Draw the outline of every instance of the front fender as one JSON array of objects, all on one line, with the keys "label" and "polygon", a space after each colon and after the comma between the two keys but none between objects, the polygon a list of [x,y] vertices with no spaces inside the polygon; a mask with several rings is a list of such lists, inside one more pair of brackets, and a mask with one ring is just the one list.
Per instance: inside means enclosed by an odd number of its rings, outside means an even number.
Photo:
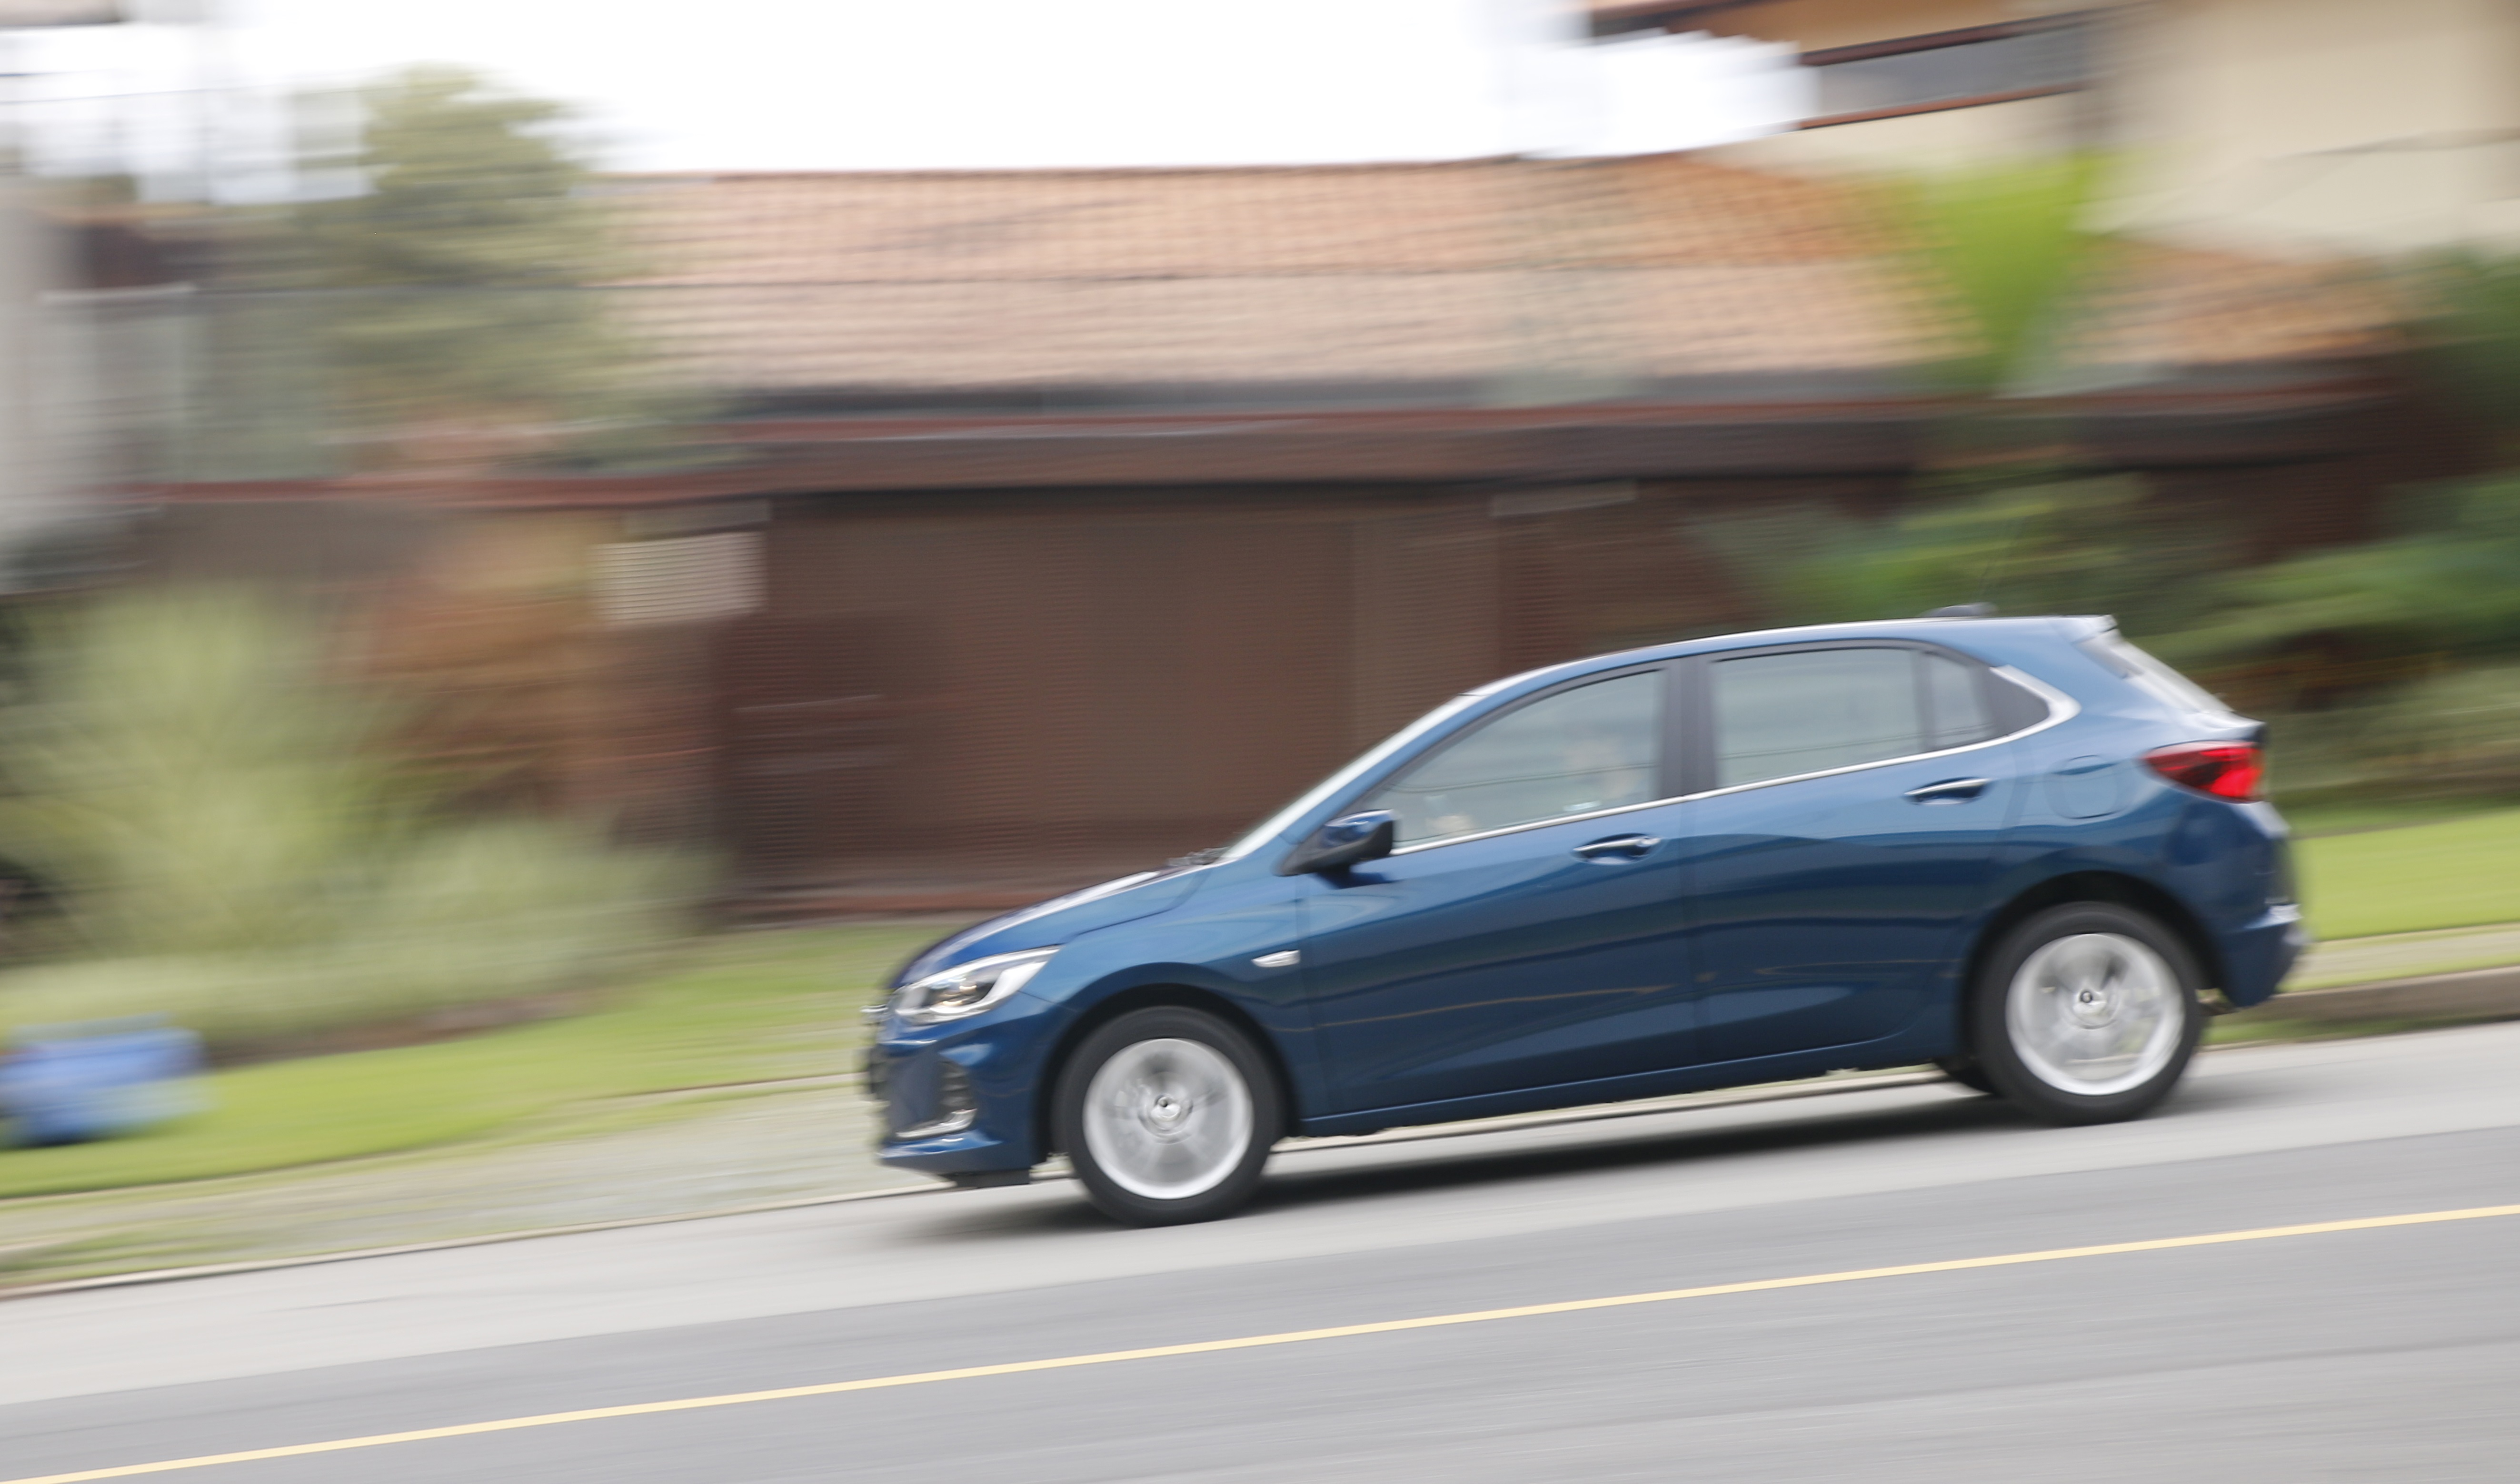
[{"label": "front fender", "polygon": [[1301,964],[1267,966],[1256,961],[1300,949],[1300,897],[1315,885],[1310,877],[1286,878],[1256,871],[1238,878],[1219,879],[1174,912],[1087,934],[1061,950],[1057,980],[1028,986],[1026,992],[1054,997],[1070,1017],[1057,1055],[1116,1003],[1145,996],[1148,991],[1178,988],[1219,1000],[1248,1021],[1284,1071],[1295,1111],[1327,1106],[1327,1092]]}]

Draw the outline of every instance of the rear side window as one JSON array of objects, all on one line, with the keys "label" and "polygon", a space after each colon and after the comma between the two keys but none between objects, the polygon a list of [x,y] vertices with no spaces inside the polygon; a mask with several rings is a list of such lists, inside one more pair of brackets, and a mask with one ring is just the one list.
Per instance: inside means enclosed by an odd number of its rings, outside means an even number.
[{"label": "rear side window", "polygon": [[2110,631],[2080,642],[2080,647],[2114,671],[2172,707],[2210,717],[2226,715],[2231,710],[2223,701],[2166,664]]},{"label": "rear side window", "polygon": [[1977,668],[1944,654],[1920,652],[1916,655],[1923,678],[1927,749],[1936,750],[1987,740],[1998,734]]},{"label": "rear side window", "polygon": [[1520,706],[1452,742],[1364,802],[1364,809],[1388,809],[1397,816],[1399,844],[1495,830],[1649,801],[1658,795],[1662,749],[1662,672],[1648,671],[1580,686]]},{"label": "rear side window", "polygon": [[1793,652],[1716,661],[1711,667],[1716,787],[1732,787],[1967,745],[2000,735],[1977,668],[1946,655],[1905,649],[1848,649]]}]

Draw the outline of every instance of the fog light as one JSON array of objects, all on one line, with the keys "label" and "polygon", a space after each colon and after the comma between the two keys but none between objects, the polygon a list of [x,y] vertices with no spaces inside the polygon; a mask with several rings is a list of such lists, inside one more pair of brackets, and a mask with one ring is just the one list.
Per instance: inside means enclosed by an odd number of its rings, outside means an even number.
[{"label": "fog light", "polygon": [[937,1079],[936,1115],[927,1122],[899,1131],[895,1137],[899,1142],[911,1142],[962,1132],[972,1126],[976,1119],[976,1102],[968,1074],[962,1066],[950,1060],[941,1060]]}]

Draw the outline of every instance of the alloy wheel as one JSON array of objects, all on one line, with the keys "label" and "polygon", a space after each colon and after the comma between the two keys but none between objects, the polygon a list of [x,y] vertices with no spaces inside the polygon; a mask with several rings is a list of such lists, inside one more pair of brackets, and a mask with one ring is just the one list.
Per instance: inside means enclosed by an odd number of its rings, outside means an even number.
[{"label": "alloy wheel", "polygon": [[2185,1030],[2184,993],[2175,972],[2156,951],[2133,937],[2113,932],[2085,932],[2054,938],[2030,954],[2012,975],[2003,1009],[2012,1048],[2025,1069],[2052,1088],[2084,1097],[2103,1097],[2142,1086],[2178,1057]]},{"label": "alloy wheel", "polygon": [[1164,1038],[1135,1042],[1118,1049],[1096,1070],[1083,1098],[1081,1131],[1092,1156],[1108,1180],[1128,1192],[1151,1200],[1179,1200],[1202,1194],[1232,1175],[1248,1153],[1256,1118],[1250,1087],[1231,1060],[1213,1047],[1188,1039]]}]

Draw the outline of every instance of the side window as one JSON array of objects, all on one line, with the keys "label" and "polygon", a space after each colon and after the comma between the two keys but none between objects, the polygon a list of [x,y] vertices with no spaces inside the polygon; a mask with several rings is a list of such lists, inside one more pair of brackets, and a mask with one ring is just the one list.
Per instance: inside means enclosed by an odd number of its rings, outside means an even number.
[{"label": "side window", "polygon": [[1926,751],[1958,746],[1992,739],[2002,731],[1992,716],[1978,669],[1945,654],[1921,652],[1916,656],[1922,672],[1926,710]]},{"label": "side window", "polygon": [[1505,714],[1445,746],[1359,806],[1364,809],[1388,809],[1397,816],[1399,844],[1470,833],[1648,801],[1658,796],[1662,742],[1662,673],[1649,671],[1598,682],[1551,696]]},{"label": "side window", "polygon": [[1848,649],[1795,652],[1719,660],[1711,666],[1717,787],[1731,787],[1965,745],[2001,735],[1977,669],[1947,655],[1903,649]]},{"label": "side window", "polygon": [[1795,652],[1717,661],[1711,668],[1718,787],[1728,787],[1891,758],[1921,751],[1924,726],[1912,652],[1896,648]]}]

